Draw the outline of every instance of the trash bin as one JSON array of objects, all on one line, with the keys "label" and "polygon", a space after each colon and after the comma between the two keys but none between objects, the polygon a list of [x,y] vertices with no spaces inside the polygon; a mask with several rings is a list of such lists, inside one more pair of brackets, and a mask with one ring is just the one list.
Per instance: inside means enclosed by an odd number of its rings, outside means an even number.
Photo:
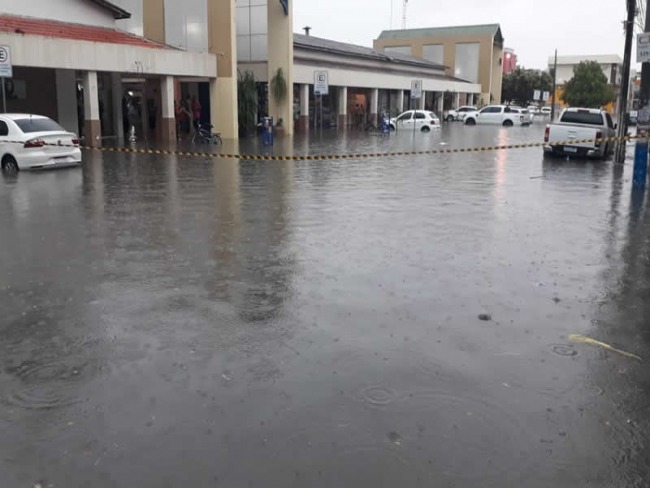
[{"label": "trash bin", "polygon": [[274,138],[273,127],[274,126],[272,117],[264,117],[262,125],[262,139],[263,145],[267,146],[272,146],[274,142]]}]

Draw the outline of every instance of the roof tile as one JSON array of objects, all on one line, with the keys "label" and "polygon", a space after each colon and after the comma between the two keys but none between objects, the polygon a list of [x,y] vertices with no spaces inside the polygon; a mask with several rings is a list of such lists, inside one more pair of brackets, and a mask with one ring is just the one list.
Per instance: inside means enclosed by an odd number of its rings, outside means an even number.
[{"label": "roof tile", "polygon": [[4,15],[0,15],[0,32],[7,32],[30,35],[94,42],[129,45],[152,48],[164,48],[168,47],[143,38],[126,32],[115,29],[41,19]]}]

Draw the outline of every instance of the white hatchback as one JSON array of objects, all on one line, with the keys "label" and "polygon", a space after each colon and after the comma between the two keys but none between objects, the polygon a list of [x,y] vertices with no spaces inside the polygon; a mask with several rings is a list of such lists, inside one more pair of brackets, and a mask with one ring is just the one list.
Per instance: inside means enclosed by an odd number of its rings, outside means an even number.
[{"label": "white hatchback", "polygon": [[28,114],[0,114],[0,163],[3,171],[15,172],[21,169],[38,169],[76,165],[82,161],[78,137],[73,133],[67,131],[54,121],[44,116]]},{"label": "white hatchback", "polygon": [[422,110],[411,110],[401,114],[397,117],[390,120],[390,130],[394,131],[397,130],[429,132],[432,130],[436,130],[441,128],[440,120],[433,112]]}]

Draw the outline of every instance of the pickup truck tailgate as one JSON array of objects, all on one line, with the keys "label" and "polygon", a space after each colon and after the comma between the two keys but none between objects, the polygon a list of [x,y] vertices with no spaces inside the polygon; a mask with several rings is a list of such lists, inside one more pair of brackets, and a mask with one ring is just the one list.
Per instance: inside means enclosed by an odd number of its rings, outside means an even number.
[{"label": "pickup truck tailgate", "polygon": [[[599,132],[597,129],[587,127],[569,126],[551,125],[548,144],[552,146],[555,145],[568,145],[576,147],[589,148],[594,148],[595,146],[594,140]],[[586,139],[593,142],[572,142],[577,141],[584,140]]]}]

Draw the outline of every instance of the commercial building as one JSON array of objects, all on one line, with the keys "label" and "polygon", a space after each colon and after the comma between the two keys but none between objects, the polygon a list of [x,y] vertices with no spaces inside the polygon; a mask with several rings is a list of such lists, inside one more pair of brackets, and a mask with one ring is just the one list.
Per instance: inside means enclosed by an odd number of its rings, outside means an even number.
[{"label": "commercial building", "polygon": [[389,53],[396,53],[414,56],[447,66],[449,75],[481,85],[481,103],[499,103],[501,100],[503,52],[504,40],[499,24],[445,27],[383,31],[374,42],[374,48]]},{"label": "commercial building", "polygon": [[96,143],[107,137],[124,140],[124,105],[127,98],[136,105],[138,132],[153,139],[164,141],[175,139],[176,125],[174,118],[174,79],[180,77],[205,80],[214,85],[216,77],[216,56],[208,53],[189,53],[121,31],[117,27],[118,21],[129,18],[129,12],[106,0],[31,0],[27,2],[3,1],[0,19],[0,44],[10,46],[13,65],[13,78],[6,81],[8,111],[39,113],[53,117],[69,130],[83,134],[86,140]]},{"label": "commercial building", "polygon": [[517,67],[517,63],[518,59],[515,51],[511,48],[505,48],[503,56],[503,74],[509,74],[513,72]]},{"label": "commercial building", "polygon": [[[7,82],[9,111],[39,113],[53,117],[69,130],[80,133],[87,142],[124,141],[127,127],[135,126],[138,141],[165,142],[177,140],[176,102],[196,98],[201,104],[200,121],[211,122],[224,139],[238,138],[237,70],[254,72],[261,100],[258,116],[267,114],[284,121],[285,135],[315,125],[316,106],[323,125],[343,127],[374,121],[380,112],[420,107],[440,112],[461,104],[478,102],[482,89],[481,85],[450,73],[451,69],[443,63],[292,33],[292,3],[282,0],[147,0],[34,0],[23,2],[0,0],[3,12],[0,16],[0,44],[11,47],[15,76]],[[268,82],[281,68],[288,88],[288,96],[278,102],[268,95]],[[313,86],[315,71],[329,72],[330,93],[316,101]],[[408,94],[413,80],[422,80],[423,98],[413,102]]]},{"label": "commercial building", "polygon": [[[613,54],[608,55],[584,55],[558,56],[557,61],[557,87],[555,99],[556,105],[560,108],[565,108],[566,106],[560,97],[564,91],[564,85],[573,78],[575,68],[582,62],[591,61],[599,64],[604,75],[614,91],[615,95],[615,101],[607,105],[605,108],[609,113],[617,113],[617,108],[619,103],[622,75],[622,68],[623,60],[619,55]],[[554,56],[548,56],[548,68],[551,73],[554,67]]]}]

